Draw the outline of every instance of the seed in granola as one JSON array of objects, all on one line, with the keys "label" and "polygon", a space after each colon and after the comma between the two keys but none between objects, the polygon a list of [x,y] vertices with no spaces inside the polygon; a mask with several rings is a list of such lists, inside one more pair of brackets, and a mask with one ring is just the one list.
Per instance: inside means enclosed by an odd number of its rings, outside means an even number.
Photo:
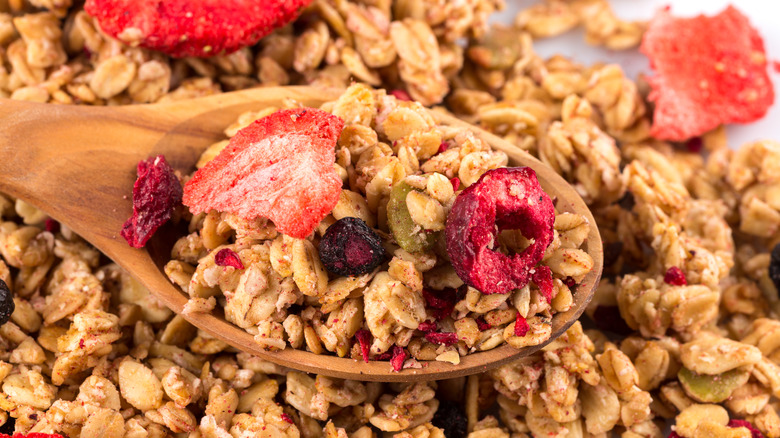
[{"label": "seed in granola", "polygon": [[724,372],[718,375],[712,375],[698,374],[684,367],[678,373],[679,380],[686,393],[694,399],[701,402],[708,403],[719,403],[728,399],[735,389],[747,383],[750,376],[750,372],[742,368],[738,368]]},{"label": "seed in granola", "polygon": [[6,283],[0,278],[0,326],[8,322],[15,309],[15,305],[13,299],[10,289]]},{"label": "seed in granola", "polygon": [[244,266],[239,256],[232,249],[228,248],[222,248],[215,256],[215,264],[219,266],[230,266],[236,269],[243,270]]},{"label": "seed in granola", "polygon": [[448,346],[457,343],[457,334],[452,332],[431,332],[425,334],[425,339],[432,343],[442,345]]},{"label": "seed in granola", "polygon": [[668,284],[678,286],[682,286],[687,285],[687,280],[683,271],[678,267],[674,266],[669,268],[664,276],[664,282]]},{"label": "seed in granola", "polygon": [[356,276],[369,273],[382,263],[385,259],[385,253],[381,239],[362,219],[351,217],[346,217],[337,221],[329,227],[323,236],[319,244],[319,252],[321,260],[327,270],[337,275],[350,276]]},{"label": "seed in granola", "polygon": [[[447,252],[458,276],[466,283],[485,294],[506,293],[525,286],[531,278],[535,267],[541,260],[546,249],[553,240],[555,215],[554,207],[550,198],[541,187],[534,171],[527,167],[492,169],[483,174],[478,181],[467,188],[456,197],[446,223],[446,236]],[[498,232],[509,229],[517,229],[528,239],[534,242],[521,252],[509,255],[500,252],[492,247]]]},{"label": "seed in granola", "polygon": [[438,408],[431,421],[433,425],[444,430],[444,434],[446,438],[465,438],[468,434],[468,423],[465,414],[462,409],[457,403],[447,400],[441,400]]},{"label": "seed in granola", "polygon": [[388,225],[396,242],[402,248],[406,251],[412,253],[423,252],[433,247],[436,240],[440,234],[437,232],[428,232],[413,220],[407,205],[407,196],[416,189],[404,181],[398,181],[393,187],[387,207],[387,213]]},{"label": "seed in granola", "polygon": [[771,255],[769,269],[769,277],[772,281],[779,292],[780,290],[780,243],[773,248]]}]

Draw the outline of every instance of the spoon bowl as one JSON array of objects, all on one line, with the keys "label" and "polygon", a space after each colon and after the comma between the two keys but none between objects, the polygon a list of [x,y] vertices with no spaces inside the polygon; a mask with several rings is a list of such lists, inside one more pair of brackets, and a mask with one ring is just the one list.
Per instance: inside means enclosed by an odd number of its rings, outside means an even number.
[{"label": "spoon bowl", "polygon": [[[168,280],[162,268],[169,261],[173,237],[159,230],[143,250],[130,247],[119,234],[124,222],[132,213],[130,194],[136,177],[136,165],[141,160],[163,153],[172,167],[186,173],[192,170],[202,151],[211,144],[224,138],[223,132],[241,113],[282,105],[288,98],[315,108],[338,97],[341,90],[300,87],[274,87],[219,94],[183,101],[159,104],[112,107],[64,106],[0,100],[0,191],[21,199],[39,208],[77,233],[134,276],[162,302],[179,315],[189,298]],[[493,135],[439,112],[430,112],[440,124],[463,126],[473,130],[495,149],[507,153],[511,166],[528,166],[534,169],[543,188],[557,203],[557,210],[583,214],[592,225],[584,248],[594,260],[594,267],[577,288],[571,310],[553,316],[551,339],[540,345],[519,349],[506,345],[484,352],[470,354],[462,358],[459,366],[441,362],[426,362],[422,368],[394,372],[389,362],[355,360],[291,349],[273,352],[262,349],[249,333],[227,321],[219,307],[209,314],[191,313],[183,316],[193,325],[239,349],[285,367],[333,377],[369,381],[412,381],[444,379],[479,373],[532,354],[560,335],[578,319],[592,297],[601,275],[603,259],[602,243],[594,218],[577,192],[553,170],[525,152]]]}]

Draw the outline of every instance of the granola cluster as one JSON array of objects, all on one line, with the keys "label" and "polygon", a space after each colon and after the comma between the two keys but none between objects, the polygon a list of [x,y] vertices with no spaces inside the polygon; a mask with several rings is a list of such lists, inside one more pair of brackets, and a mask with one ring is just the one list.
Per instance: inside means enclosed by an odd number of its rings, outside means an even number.
[{"label": "granola cluster", "polygon": [[[771,252],[780,241],[780,143],[766,140],[731,149],[722,127],[684,145],[651,139],[647,83],[628,79],[616,65],[583,66],[562,57],[543,59],[534,53],[532,41],[583,25],[589,42],[619,49],[639,44],[645,24],[618,20],[605,0],[547,0],[520,13],[512,27],[486,26],[488,15],[503,4],[488,0],[440,1],[367,0],[315,1],[298,22],[265,38],[259,45],[224,57],[175,60],[107,38],[87,14],[67,0],[11,0],[0,7],[0,96],[47,102],[101,104],[156,102],[267,84],[349,85],[352,80],[391,90],[404,90],[421,105],[437,105],[502,137],[546,162],[577,188],[592,209],[605,244],[605,274],[585,318],[534,356],[480,375],[429,383],[389,384],[344,381],[286,370],[236,351],[196,329],[155,301],[148,291],[72,233],[22,201],[0,196],[0,277],[12,290],[15,309],[9,322],[0,326],[0,431],[59,433],[71,437],[229,437],[426,438],[454,437],[485,438],[620,436],[626,438],[661,437],[669,425],[678,437],[780,437],[780,303],[777,289],[780,255]],[[460,156],[422,162],[400,146],[378,147],[377,131],[357,118],[337,159],[350,186],[333,214],[378,221],[385,180],[408,178],[405,165],[447,165]],[[278,272],[270,255],[292,251],[307,264],[313,254],[307,241],[286,242],[265,224],[244,224],[214,212],[192,223],[200,238],[182,239],[172,254],[183,269],[167,272],[194,297],[191,312],[214,306],[207,297],[222,286],[191,281],[201,253],[248,238],[271,242],[246,255],[267,261],[266,272]],[[308,321],[270,329],[282,341],[288,329],[315,349],[339,351],[339,339],[315,308],[327,305],[315,300]],[[395,262],[376,277],[412,291],[431,260],[392,253]],[[588,224],[558,215],[556,227],[562,248]],[[338,313],[357,305],[350,291],[366,285],[341,284],[331,305]],[[501,295],[465,296],[462,313],[489,307]],[[288,289],[277,290],[279,297],[294,297],[297,284],[289,264]],[[444,205],[427,186],[443,178],[429,177],[418,192]],[[258,115],[249,115],[226,133],[228,137]],[[417,103],[397,106],[416,116]],[[476,319],[475,344],[483,334]]]}]

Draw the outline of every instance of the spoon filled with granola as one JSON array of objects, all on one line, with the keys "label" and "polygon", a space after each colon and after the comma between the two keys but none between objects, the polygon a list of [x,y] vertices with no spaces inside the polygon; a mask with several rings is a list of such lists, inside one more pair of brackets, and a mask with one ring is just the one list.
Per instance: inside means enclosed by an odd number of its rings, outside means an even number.
[{"label": "spoon filled with granola", "polygon": [[344,92],[303,87],[263,88],[203,97],[189,101],[129,107],[63,107],[5,100],[0,107],[0,190],[38,206],[116,261],[164,304],[213,337],[280,365],[329,376],[362,380],[401,381],[442,379],[481,372],[537,351],[564,332],[580,316],[592,296],[602,271],[602,243],[593,218],[577,191],[550,168],[510,144],[446,114],[426,109],[401,92],[389,93],[354,84]]}]

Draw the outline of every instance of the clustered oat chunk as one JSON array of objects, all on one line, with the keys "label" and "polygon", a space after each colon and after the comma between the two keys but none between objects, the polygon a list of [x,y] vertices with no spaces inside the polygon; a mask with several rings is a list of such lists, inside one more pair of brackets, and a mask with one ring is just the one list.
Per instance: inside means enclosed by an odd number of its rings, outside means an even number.
[{"label": "clustered oat chunk", "polygon": [[[589,42],[619,49],[639,44],[644,24],[619,21],[604,0],[548,0],[519,14],[514,26],[487,28],[486,19],[501,1],[316,1],[296,26],[277,31],[257,45],[223,58],[171,60],[159,54],[128,47],[103,35],[89,16],[66,0],[13,0],[0,3],[0,96],[57,103],[122,104],[171,100],[259,85],[311,83],[346,87],[351,79],[396,91],[427,105],[438,103],[547,162],[577,188],[592,208],[605,244],[605,275],[588,312],[598,329],[583,329],[579,322],[536,355],[478,376],[417,385],[357,383],[288,371],[235,351],[173,315],[139,284],[113,265],[103,265],[99,255],[64,226],[57,232],[45,214],[23,202],[0,196],[0,277],[14,292],[12,321],[0,326],[0,431],[57,432],[69,436],[161,437],[189,432],[189,437],[245,437],[265,433],[269,437],[371,438],[385,434],[401,438],[468,436],[469,438],[621,435],[624,438],[661,437],[663,426],[671,424],[677,437],[751,436],[751,428],[770,438],[780,437],[780,312],[776,279],[769,275],[780,271],[769,252],[780,241],[780,203],[777,202],[780,147],[773,141],[759,141],[732,151],[721,127],[683,146],[652,140],[645,81],[630,79],[615,65],[582,66],[562,57],[543,59],[533,52],[532,40],[561,33],[582,24]],[[275,237],[270,226],[215,214],[202,218],[201,239],[181,239],[173,257],[184,263],[167,271],[193,297],[188,311],[209,311],[217,286],[189,281],[205,248],[215,248],[234,238],[274,239],[268,254],[305,257],[313,250],[305,244]],[[366,172],[353,174],[358,191],[344,191],[334,215],[358,217],[377,227],[377,218],[366,213],[382,203],[360,194],[387,163],[389,154],[367,155],[363,163],[351,161],[370,146],[362,141],[371,131],[358,125],[346,130],[350,154],[337,159],[349,181],[349,164]],[[419,273],[433,262],[424,256],[394,258],[385,275],[412,289]],[[588,234],[580,218],[560,215],[555,224],[561,249]],[[480,318],[457,329],[470,334],[471,346],[501,342]],[[436,165],[454,170],[433,181],[430,198],[445,199],[449,192],[443,182],[460,171],[451,167],[454,153],[444,154]],[[276,333],[295,332],[300,344],[319,337],[315,326],[304,331],[303,320],[286,322]],[[370,283],[360,277],[333,290],[333,304]],[[292,276],[292,259],[246,254]],[[472,292],[457,313],[491,305]],[[263,114],[248,115],[225,132],[228,136]],[[276,299],[289,297],[295,280],[289,280]],[[210,148],[201,160],[206,163],[227,141]],[[420,354],[422,346],[408,345],[408,352]],[[577,262],[566,265],[566,272],[577,272]]]}]

